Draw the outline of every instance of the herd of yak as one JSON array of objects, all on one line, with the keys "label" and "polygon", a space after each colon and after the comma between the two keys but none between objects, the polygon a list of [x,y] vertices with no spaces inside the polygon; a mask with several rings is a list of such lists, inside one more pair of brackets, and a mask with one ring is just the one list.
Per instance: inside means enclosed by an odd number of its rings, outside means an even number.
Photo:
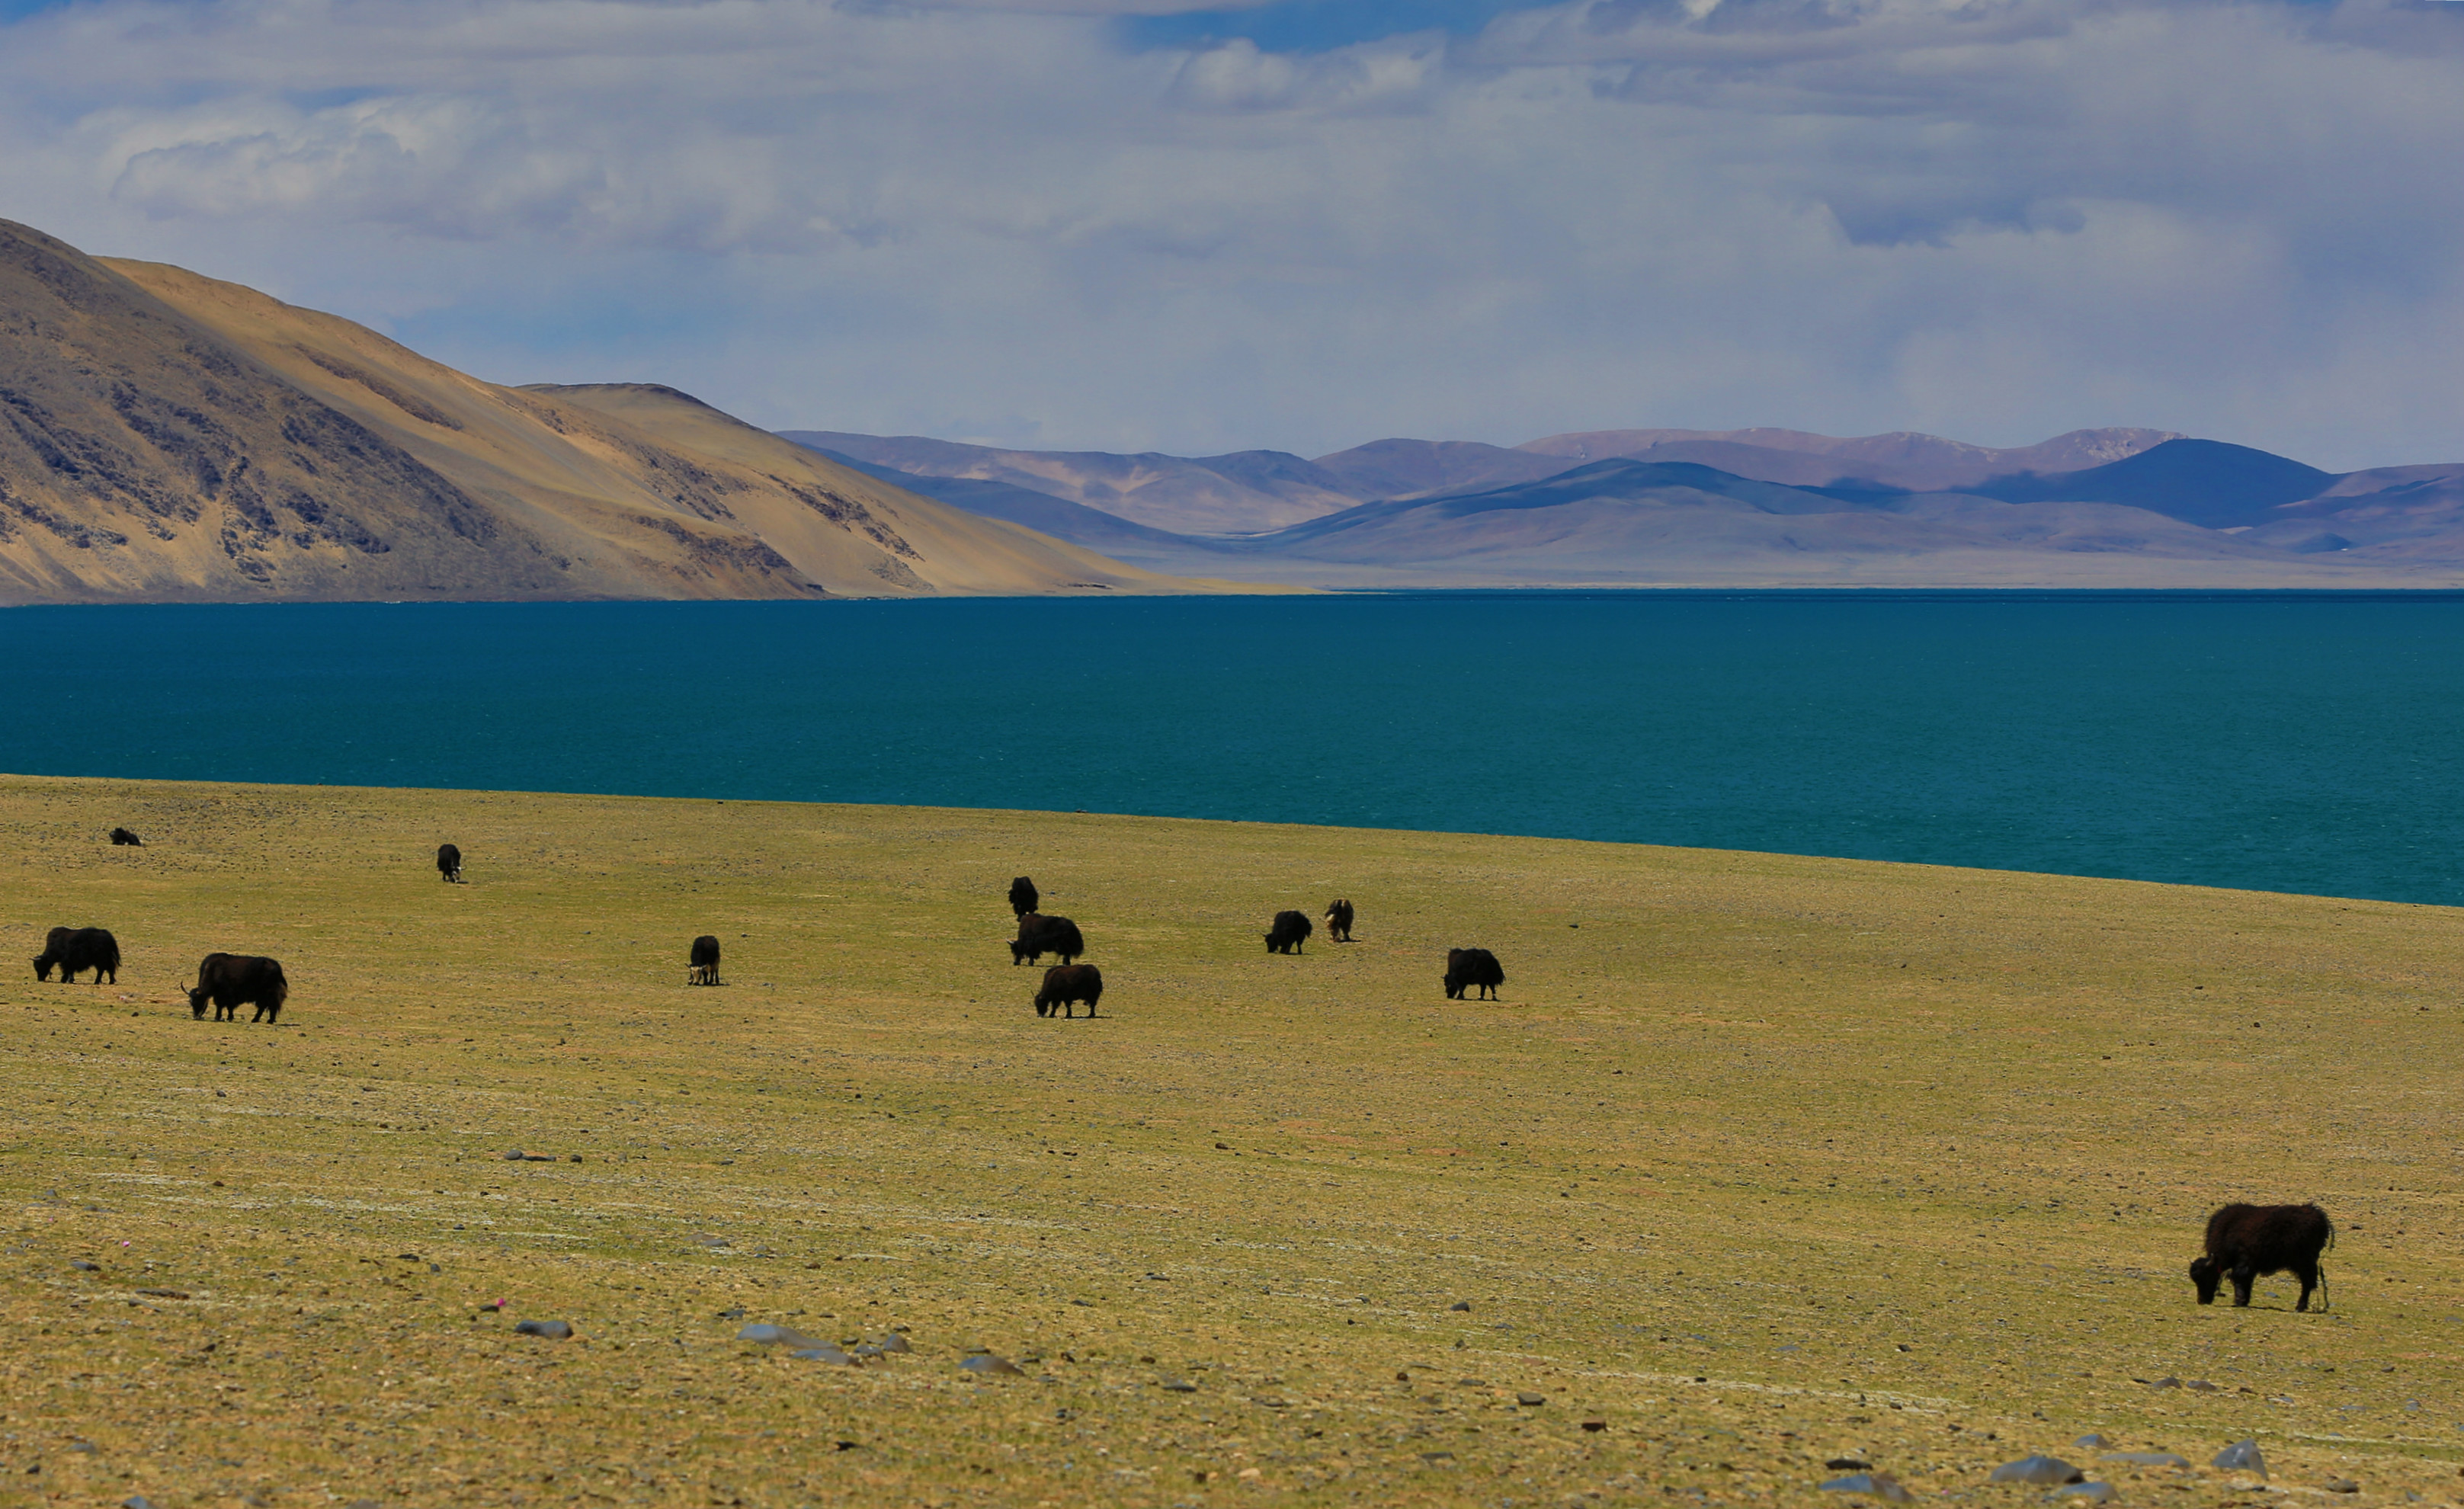
[{"label": "herd of yak", "polygon": [[[1039,962],[1045,953],[1055,954],[1061,962],[1047,970],[1034,1002],[1039,1017],[1059,1009],[1066,1017],[1074,1016],[1074,1004],[1084,1001],[1093,1017],[1104,987],[1098,968],[1073,962],[1087,951],[1081,931],[1071,919],[1040,913],[1041,895],[1030,877],[1019,876],[1010,885],[1009,899],[1019,930],[1009,945],[1014,965]],[[1447,997],[1493,999],[1504,981],[1502,967],[1492,952],[1485,949],[1450,949],[1442,980]],[[1309,916],[1298,910],[1278,911],[1264,938],[1269,953],[1298,954],[1315,928]],[[1336,899],[1324,913],[1331,939],[1350,943],[1356,910],[1349,900]]]},{"label": "herd of yak", "polygon": [[[2326,1297],[2321,1255],[2334,1244],[2335,1227],[2316,1204],[2261,1206],[2235,1203],[2217,1210],[2207,1223],[2202,1255],[2189,1266],[2200,1305],[2210,1304],[2229,1280],[2236,1306],[2248,1306],[2256,1278],[2287,1272],[2300,1283],[2296,1311],[2307,1311],[2315,1290],[2324,1309]],[[1055,954],[1061,962],[1046,970],[1033,1004],[1040,1018],[1057,1011],[1068,1018],[1083,1002],[1092,1017],[1104,988],[1099,969],[1074,960],[1087,951],[1082,932],[1071,919],[1040,913],[1040,893],[1029,877],[1014,879],[1008,896],[1019,928],[1010,945],[1014,966]],[[217,1020],[235,1020],[239,1006],[253,1006],[251,1021],[275,1022],[289,991],[280,963],[273,958],[215,952],[205,956],[187,998],[194,1017],[202,1019],[209,1004]],[[32,960],[39,982],[57,967],[64,984],[91,969],[97,984],[116,982],[121,955],[115,936],[103,928],[50,929],[43,951]],[[1494,998],[1505,978],[1495,955],[1485,949],[1450,949],[1443,979],[1447,999]],[[1315,929],[1309,917],[1297,909],[1278,912],[1264,938],[1269,952],[1297,953]],[[707,933],[692,941],[687,984],[719,985],[719,941]],[[1355,911],[1352,902],[1337,898],[1324,913],[1331,939],[1351,942]],[[437,850],[436,868],[447,883],[462,882],[462,856],[450,842]],[[142,839],[118,826],[108,836],[114,845],[142,846]]]}]

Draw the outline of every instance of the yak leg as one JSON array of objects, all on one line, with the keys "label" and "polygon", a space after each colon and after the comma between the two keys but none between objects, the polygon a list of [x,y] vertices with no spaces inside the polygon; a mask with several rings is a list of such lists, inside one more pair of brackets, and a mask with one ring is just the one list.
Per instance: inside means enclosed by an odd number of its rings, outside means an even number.
[{"label": "yak leg", "polygon": [[2253,1284],[2256,1275],[2255,1266],[2244,1261],[2233,1269],[2231,1276],[2234,1294],[2234,1307],[2247,1307],[2251,1304]]},{"label": "yak leg", "polygon": [[2313,1260],[2296,1265],[2292,1271],[2300,1283],[2300,1290],[2296,1308],[2297,1312],[2307,1311],[2318,1278],[2318,1264]]}]

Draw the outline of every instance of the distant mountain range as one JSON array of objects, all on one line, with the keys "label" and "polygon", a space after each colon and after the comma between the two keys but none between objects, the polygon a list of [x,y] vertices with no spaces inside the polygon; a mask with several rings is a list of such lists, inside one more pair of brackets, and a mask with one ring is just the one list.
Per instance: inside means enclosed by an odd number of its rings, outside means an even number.
[{"label": "distant mountain range", "polygon": [[2144,428],[2080,429],[2031,447],[1998,450],[1912,432],[1847,439],[1769,428],[1732,431],[1629,430],[1559,435],[1514,447],[1391,439],[1312,459],[1265,450],[1204,458],[1003,450],[943,442],[808,431],[782,432],[854,467],[987,516],[1008,519],[1157,571],[1322,586],[1507,585],[2464,586],[2464,463],[2330,473],[2261,450]]},{"label": "distant mountain range", "polygon": [[656,384],[500,387],[450,369],[353,323],[171,267],[91,257],[39,231],[0,220],[0,601],[612,598],[786,598],[1206,590],[877,480]]}]

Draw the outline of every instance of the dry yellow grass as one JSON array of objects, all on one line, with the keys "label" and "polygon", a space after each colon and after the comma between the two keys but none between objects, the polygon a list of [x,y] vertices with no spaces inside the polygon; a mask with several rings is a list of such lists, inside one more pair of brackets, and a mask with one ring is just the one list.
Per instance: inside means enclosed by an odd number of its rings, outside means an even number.
[{"label": "dry yellow grass", "polygon": [[[0,780],[0,864],[22,957],[53,924],[109,926],[127,955],[119,985],[8,985],[0,1501],[100,1504],[833,1503],[1816,1502],[1833,1456],[1866,1459],[1929,1499],[2033,1502],[1986,1469],[2090,1432],[2200,1463],[2190,1474],[2102,1468],[2128,1502],[2253,1500],[2255,1480],[2204,1466],[2231,1439],[2258,1437],[2282,1498],[2350,1477],[2366,1502],[2456,1499],[2464,1443],[2456,1185],[2459,915],[2436,908],[1765,856],[1488,838],[1058,815],[13,778]],[[2295,1315],[2280,1278],[2251,1310],[2196,1307],[2183,1270],[2216,1202],[2319,1198],[2343,1225],[2327,1315]],[[1038,1020],[1032,971],[1007,963],[1005,884],[1023,871],[1084,928],[1109,986],[1100,1019]],[[279,955],[295,991],[279,1028],[191,1021],[181,990],[212,949]],[[852,1341],[904,1325],[913,1352],[856,1368],[787,1358],[733,1339],[751,1321]],[[1269,957],[1259,936],[1275,909],[1358,904],[1358,943]],[[1439,963],[1460,943],[1495,949],[1508,973],[1501,1004],[1443,1000]],[[725,988],[684,986],[687,940],[723,937]],[[979,1378],[957,1366],[972,1345],[1019,1361],[1023,1376]],[[439,885],[429,856],[444,839],[463,847],[471,885]],[[516,1335],[519,1319],[569,1320],[572,1341]]]}]

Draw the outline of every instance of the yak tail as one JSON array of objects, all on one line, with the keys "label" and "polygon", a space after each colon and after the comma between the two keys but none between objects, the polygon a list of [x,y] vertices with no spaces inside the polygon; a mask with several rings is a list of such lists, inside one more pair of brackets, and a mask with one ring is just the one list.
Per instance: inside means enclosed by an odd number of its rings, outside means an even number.
[{"label": "yak tail", "polygon": [[2322,1250],[2333,1250],[2336,1244],[2338,1232],[2332,1218],[2327,1218],[2325,1223],[2327,1228],[2327,1236]]}]

